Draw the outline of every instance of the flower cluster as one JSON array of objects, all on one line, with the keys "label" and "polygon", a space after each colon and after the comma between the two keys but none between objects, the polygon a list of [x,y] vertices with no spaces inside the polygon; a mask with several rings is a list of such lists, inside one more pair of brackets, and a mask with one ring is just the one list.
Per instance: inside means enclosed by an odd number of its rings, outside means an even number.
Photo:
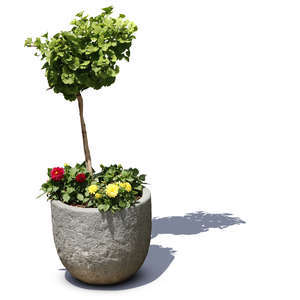
[{"label": "flower cluster", "polygon": [[92,184],[87,187],[87,191],[92,198],[98,203],[98,207],[100,211],[106,211],[110,209],[114,211],[122,208],[129,207],[136,202],[138,193],[133,191],[130,182],[112,182],[107,184],[104,182],[97,182],[92,182]]},{"label": "flower cluster", "polygon": [[103,188],[101,192],[101,185],[93,184],[88,187],[87,190],[91,195],[95,195],[95,198],[100,199],[98,198],[102,198],[102,194],[103,196],[104,194],[110,198],[115,198],[118,196],[119,192],[120,191],[124,190],[127,192],[131,192],[132,190],[130,183],[126,182],[118,182],[116,183],[111,183],[105,186],[104,189]]},{"label": "flower cluster", "polygon": [[130,207],[141,197],[145,178],[145,175],[139,175],[138,169],[125,169],[120,165],[112,165],[108,167],[101,165],[102,171],[92,176],[87,172],[84,162],[81,164],[76,164],[74,168],[67,164],[63,167],[56,167],[48,169],[48,174],[49,178],[47,182],[42,185],[42,189],[47,195],[49,200],[59,200],[72,205],[84,207],[96,207],[101,211],[106,211],[110,210],[114,212],[121,209]]}]

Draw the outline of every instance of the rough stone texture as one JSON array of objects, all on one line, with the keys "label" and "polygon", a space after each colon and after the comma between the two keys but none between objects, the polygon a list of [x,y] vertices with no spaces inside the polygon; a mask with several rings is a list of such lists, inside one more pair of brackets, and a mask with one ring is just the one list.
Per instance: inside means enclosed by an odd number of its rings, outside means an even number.
[{"label": "rough stone texture", "polygon": [[144,188],[142,197],[135,206],[120,211],[113,214],[110,212],[100,212],[95,208],[80,208],[67,205],[59,201],[51,201],[52,220],[54,240],[57,252],[63,264],[73,277],[90,284],[112,284],[120,282],[130,277],[140,268],[144,261],[148,252],[151,235],[151,198],[150,191],[146,188]]}]

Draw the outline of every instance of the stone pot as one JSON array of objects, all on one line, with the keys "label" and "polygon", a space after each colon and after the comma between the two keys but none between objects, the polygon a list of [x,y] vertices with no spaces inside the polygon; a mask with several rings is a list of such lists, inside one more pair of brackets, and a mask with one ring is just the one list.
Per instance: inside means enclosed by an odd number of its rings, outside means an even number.
[{"label": "stone pot", "polygon": [[53,232],[56,249],[62,263],[74,278],[89,284],[114,284],[125,280],[137,272],[142,265],[147,255],[151,237],[151,226],[152,222],[151,211],[151,195],[148,189],[144,187],[142,196],[136,204],[132,207],[123,209],[115,213],[107,212],[99,212],[97,208],[81,208],[68,205],[60,201],[54,200],[51,201],[52,221]]}]

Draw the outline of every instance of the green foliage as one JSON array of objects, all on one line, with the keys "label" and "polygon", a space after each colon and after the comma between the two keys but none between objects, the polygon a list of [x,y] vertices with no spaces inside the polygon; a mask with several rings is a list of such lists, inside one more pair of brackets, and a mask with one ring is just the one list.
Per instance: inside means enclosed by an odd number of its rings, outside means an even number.
[{"label": "green foliage", "polygon": [[[113,212],[129,207],[135,204],[142,195],[143,188],[145,183],[145,175],[139,173],[139,171],[135,168],[123,169],[122,165],[112,165],[108,167],[101,165],[101,172],[91,177],[86,168],[84,163],[80,164],[76,164],[75,167],[65,164],[64,168],[58,168],[63,172],[63,176],[58,180],[52,175],[53,168],[48,168],[48,175],[49,179],[42,185],[41,190],[44,192],[39,197],[46,194],[49,200],[59,200],[70,205],[85,207],[94,207],[104,212],[109,210]],[[78,176],[84,176],[84,180],[79,180]]]},{"label": "green foliage", "polygon": [[125,18],[125,15],[121,14],[116,18],[110,17],[114,8],[110,7],[104,8],[102,13],[95,17],[89,17],[82,12],[76,14],[76,18],[71,23],[72,27],[70,31],[61,31],[49,39],[47,33],[37,38],[33,42],[32,38],[25,39],[25,47],[34,47],[38,50],[34,55],[41,55],[41,60],[45,62],[42,67],[45,71],[49,86],[56,93],[62,93],[65,99],[72,101],[76,99],[77,94],[90,87],[98,90],[104,86],[108,86],[115,82],[116,76],[119,72],[117,61],[124,59],[129,61],[131,43],[135,38],[134,34],[137,30],[137,26]]},{"label": "green foliage", "polygon": [[[101,194],[101,198],[97,200],[99,202],[98,209],[104,211],[109,209],[112,211],[117,211],[123,208],[127,208],[134,204],[138,198],[142,196],[143,186],[144,188],[145,174],[139,174],[139,170],[135,168],[123,169],[122,165],[112,165],[108,167],[101,165],[100,166],[102,170],[100,173],[94,175],[94,178],[97,179],[98,193]],[[108,185],[118,186],[118,191],[116,196],[114,197],[109,196],[107,189]]]},{"label": "green foliage", "polygon": [[94,175],[94,178],[97,178],[99,182],[105,184],[105,185],[116,182],[127,182],[131,184],[133,190],[136,195],[141,195],[141,194],[143,188],[143,184],[145,180],[145,176],[146,175],[142,174],[139,175],[139,170],[135,168],[123,169],[122,165],[115,165],[117,164],[106,167],[100,164],[100,166],[102,170],[101,172]]},{"label": "green foliage", "polygon": [[[80,195],[84,194],[88,185],[91,183],[92,179],[85,166],[85,162],[81,164],[77,164],[73,167],[66,164],[63,169],[64,169],[64,175],[62,179],[58,181],[54,181],[51,177],[51,172],[52,168],[48,168],[48,175],[49,179],[41,186],[41,190],[48,195],[49,200],[60,200],[66,203],[81,204],[83,199]],[[86,179],[82,182],[75,181],[78,174],[84,174]]]}]

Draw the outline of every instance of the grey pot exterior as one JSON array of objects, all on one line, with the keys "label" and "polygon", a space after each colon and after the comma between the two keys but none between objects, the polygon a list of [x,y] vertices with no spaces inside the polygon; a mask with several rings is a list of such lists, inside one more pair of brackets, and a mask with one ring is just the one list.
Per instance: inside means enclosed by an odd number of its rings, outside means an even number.
[{"label": "grey pot exterior", "polygon": [[134,206],[122,210],[115,213],[107,212],[99,212],[97,208],[81,208],[67,205],[60,201],[51,200],[52,222],[54,240],[57,251],[62,263],[70,273],[74,277],[88,284],[114,284],[125,280],[137,272],[143,263],[147,255],[151,237],[151,226],[152,222],[151,209],[151,195],[148,189],[144,187],[142,196]]}]

